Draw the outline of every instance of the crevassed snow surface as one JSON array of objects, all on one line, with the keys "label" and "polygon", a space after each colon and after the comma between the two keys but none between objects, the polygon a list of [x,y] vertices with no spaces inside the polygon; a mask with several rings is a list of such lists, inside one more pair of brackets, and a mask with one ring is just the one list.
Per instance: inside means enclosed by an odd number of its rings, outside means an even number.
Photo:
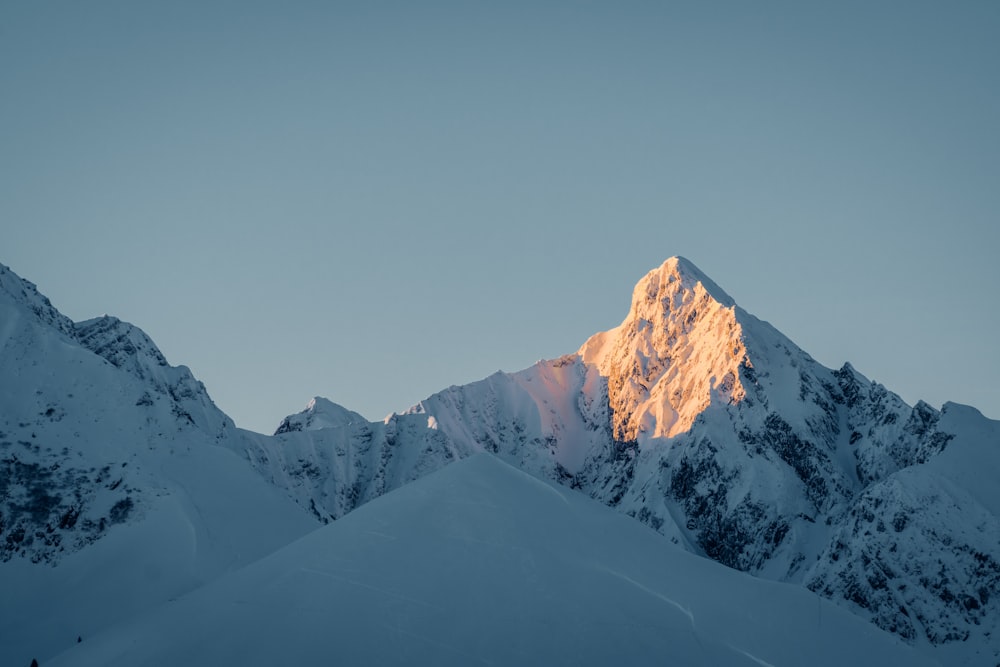
[{"label": "crevassed snow surface", "polygon": [[681,551],[636,522],[574,492],[538,480],[483,453],[458,462],[384,496],[258,562],[152,612],[88,639],[50,662],[50,666],[257,665],[295,664],[574,665],[645,664],[712,665],[934,665],[898,640],[801,588],[759,580]]}]

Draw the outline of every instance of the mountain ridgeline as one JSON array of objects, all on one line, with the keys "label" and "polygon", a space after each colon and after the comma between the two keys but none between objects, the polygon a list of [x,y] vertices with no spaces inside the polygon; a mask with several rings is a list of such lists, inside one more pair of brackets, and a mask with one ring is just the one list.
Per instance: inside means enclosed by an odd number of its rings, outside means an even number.
[{"label": "mountain ridgeline", "polygon": [[[171,367],[141,330],[110,317],[75,324],[62,316],[34,288],[4,267],[0,272],[2,366],[4,423],[0,427],[0,461],[7,469],[0,506],[0,547],[6,569],[22,562],[57,571],[131,529],[139,546],[142,525],[192,523],[205,535],[187,555],[185,572],[162,575],[167,584],[100,620],[105,624],[205,582],[391,491],[474,454],[488,453],[537,478],[564,485],[643,523],[681,549],[766,580],[789,583],[813,591],[945,664],[1000,663],[1000,467],[1000,425],[967,406],[949,403],[938,410],[922,402],[912,406],[849,366],[826,369],[769,324],[743,311],[723,290],[684,258],[671,258],[638,281],[624,322],[587,340],[576,353],[438,393],[377,423],[319,397],[282,422],[272,437],[237,429],[185,367]],[[264,537],[227,526],[223,509],[244,498],[243,521],[282,518],[285,531]],[[224,503],[207,491],[206,471],[193,479],[177,461],[183,457],[205,459],[235,492]],[[203,502],[219,513],[190,512]]]}]

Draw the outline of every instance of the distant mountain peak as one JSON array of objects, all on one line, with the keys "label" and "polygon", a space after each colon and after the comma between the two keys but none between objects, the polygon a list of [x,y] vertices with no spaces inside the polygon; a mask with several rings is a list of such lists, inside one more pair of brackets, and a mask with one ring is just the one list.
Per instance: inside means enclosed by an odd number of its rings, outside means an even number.
[{"label": "distant mountain peak", "polygon": [[275,431],[275,435],[291,432],[307,430],[316,430],[341,427],[356,423],[367,423],[366,419],[359,414],[350,410],[323,397],[316,396],[309,401],[303,411],[286,417]]}]

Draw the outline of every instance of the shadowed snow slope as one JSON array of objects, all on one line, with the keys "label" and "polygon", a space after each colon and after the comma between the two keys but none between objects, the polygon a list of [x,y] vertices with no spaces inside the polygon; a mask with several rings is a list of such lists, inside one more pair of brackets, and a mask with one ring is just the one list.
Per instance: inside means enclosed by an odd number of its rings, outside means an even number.
[{"label": "shadowed snow slope", "polygon": [[262,560],[136,620],[119,625],[76,646],[51,662],[51,666],[256,665],[298,664],[547,665],[671,664],[682,665],[934,665],[898,640],[799,587],[762,581],[684,552],[637,523],[570,490],[543,482],[484,454],[455,463],[376,500]]}]

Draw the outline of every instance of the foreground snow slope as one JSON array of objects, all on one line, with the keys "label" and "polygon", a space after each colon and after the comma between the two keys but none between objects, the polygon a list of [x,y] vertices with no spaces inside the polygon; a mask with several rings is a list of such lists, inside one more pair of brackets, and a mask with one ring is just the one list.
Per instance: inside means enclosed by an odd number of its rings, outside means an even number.
[{"label": "foreground snow slope", "polygon": [[88,639],[51,662],[51,666],[240,665],[312,664],[557,665],[662,664],[693,665],[934,665],[896,639],[799,587],[766,582],[681,551],[641,525],[570,490],[543,482],[483,454],[455,463],[363,506],[348,516],[243,569],[161,608]]}]

